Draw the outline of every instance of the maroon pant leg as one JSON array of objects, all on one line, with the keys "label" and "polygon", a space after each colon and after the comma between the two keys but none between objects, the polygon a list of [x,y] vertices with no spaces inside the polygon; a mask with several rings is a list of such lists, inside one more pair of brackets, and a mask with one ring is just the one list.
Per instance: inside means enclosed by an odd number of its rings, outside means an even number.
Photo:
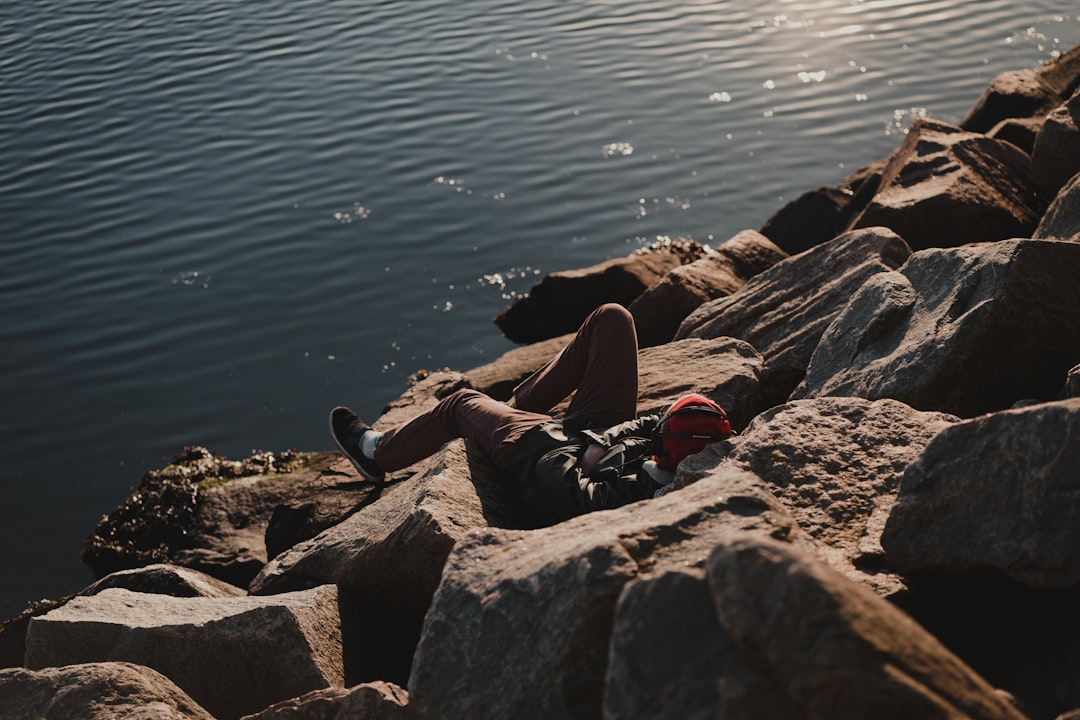
[{"label": "maroon pant leg", "polygon": [[475,390],[459,390],[443,400],[432,410],[421,414],[412,420],[384,432],[377,445],[375,453],[376,464],[385,471],[392,472],[413,464],[432,455],[445,443],[456,438],[466,438],[477,443],[483,453],[498,467],[502,467],[507,454],[516,440],[530,428],[549,419],[547,415],[529,412],[511,407]]},{"label": "maroon pant leg", "polygon": [[635,417],[638,385],[637,350],[636,334],[632,318],[626,308],[609,303],[597,309],[585,321],[574,338],[564,350],[515,389],[516,409],[474,390],[461,390],[444,399],[434,408],[401,425],[384,432],[376,448],[374,461],[385,471],[392,472],[415,463],[433,454],[445,443],[456,438],[467,438],[475,442],[497,467],[501,467],[513,445],[527,430],[551,418],[546,412],[576,390],[566,417],[587,417],[600,423],[615,424]]},{"label": "maroon pant leg", "polygon": [[516,407],[528,411],[545,413],[576,390],[565,417],[586,417],[599,423],[612,425],[636,417],[638,388],[637,339],[633,318],[622,305],[610,303],[597,308],[584,322],[571,342],[554,358],[514,389]]}]

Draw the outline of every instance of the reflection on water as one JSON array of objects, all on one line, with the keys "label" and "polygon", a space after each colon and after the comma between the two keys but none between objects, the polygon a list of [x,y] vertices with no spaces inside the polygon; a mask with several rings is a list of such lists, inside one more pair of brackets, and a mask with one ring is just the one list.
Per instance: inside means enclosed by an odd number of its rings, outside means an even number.
[{"label": "reflection on water", "polygon": [[28,548],[1,585],[0,608],[8,612],[30,597],[71,591],[87,579],[78,562],[78,546],[100,514],[113,508],[144,473],[190,443],[235,456],[256,448],[328,449],[323,414],[343,401],[374,415],[419,368],[474,367],[507,348],[489,319],[547,271],[587,265],[663,237],[690,236],[713,243],[761,223],[783,202],[887,154],[913,119],[924,114],[957,123],[996,73],[1031,66],[1080,41],[1076,2],[784,0],[668,2],[620,0],[576,4],[490,0],[414,3],[169,0],[44,0],[0,6],[0,211],[4,248],[0,442],[6,501],[0,510],[2,541]]}]

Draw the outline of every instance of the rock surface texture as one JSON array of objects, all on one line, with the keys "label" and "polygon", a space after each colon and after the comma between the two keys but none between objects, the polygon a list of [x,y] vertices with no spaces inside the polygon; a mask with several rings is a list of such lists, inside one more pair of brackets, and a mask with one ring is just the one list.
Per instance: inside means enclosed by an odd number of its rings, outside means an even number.
[{"label": "rock surface texture", "polygon": [[308,591],[265,598],[178,598],[110,588],[92,596],[74,598],[64,606],[32,620],[27,633],[26,666],[31,669],[116,660],[149,666],[174,682],[218,720],[233,720],[287,698],[332,685],[341,686],[344,681],[342,641],[337,589],[330,585]]},{"label": "rock surface texture", "polygon": [[1035,232],[1032,238],[1050,240],[1080,242],[1080,173],[1077,173],[1061,190],[1047,211]]},{"label": "rock surface texture", "polygon": [[764,356],[763,392],[769,404],[783,401],[802,379],[811,356],[825,328],[841,312],[852,295],[873,275],[895,269],[907,260],[911,250],[893,231],[877,228],[848,233],[813,249],[782,261],[754,278],[741,290],[733,295],[704,304],[687,317],[676,334],[676,339],[734,337],[748,342]]},{"label": "rock surface texture", "polygon": [[895,398],[921,410],[937,410],[966,417],[1007,408],[1022,398],[1054,399],[1080,352],[1080,285],[1074,281],[1080,271],[1080,244],[1012,239],[1000,243],[918,252],[897,272],[882,273],[865,284],[824,334],[815,351],[806,376],[792,398],[845,395],[869,398]]},{"label": "rock surface texture", "polygon": [[12,720],[216,720],[163,674],[144,666],[121,662],[104,662],[45,668],[37,671],[18,668],[0,671],[0,717]]},{"label": "rock surface texture", "polygon": [[407,691],[390,683],[378,681],[349,688],[331,688],[311,692],[299,697],[278,703],[257,714],[246,716],[243,720],[424,720],[423,716],[409,706]]}]

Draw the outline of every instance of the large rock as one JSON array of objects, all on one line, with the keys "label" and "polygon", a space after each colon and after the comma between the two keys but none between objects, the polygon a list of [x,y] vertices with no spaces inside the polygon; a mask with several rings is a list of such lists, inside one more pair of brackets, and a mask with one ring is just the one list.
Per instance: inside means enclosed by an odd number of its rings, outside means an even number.
[{"label": "large rock", "polygon": [[313,691],[302,696],[278,703],[259,713],[245,717],[244,720],[424,720],[420,714],[409,706],[407,691],[390,683],[377,681],[348,688],[331,688]]},{"label": "large rock", "polygon": [[792,398],[847,395],[868,398],[894,398],[921,410],[937,410],[967,417],[1003,409],[1024,398],[1054,400],[1080,353],[1080,244],[1014,239],[998,243],[915,253],[899,272],[882,273],[869,280],[821,338],[804,380]]},{"label": "large rock", "polygon": [[[860,585],[851,582],[801,550],[761,538],[737,538],[721,544],[710,557],[707,578],[720,627],[733,648],[743,677],[718,678],[717,715],[729,718],[869,718],[906,720],[910,718],[1024,718],[980,677],[907,616]],[[772,711],[759,712],[759,705]]]},{"label": "large rock", "polygon": [[1039,72],[1033,68],[1001,73],[990,83],[960,126],[964,130],[979,133],[987,133],[1005,119],[1030,118],[1045,115],[1059,105],[1063,99],[1053,87],[1043,80]]},{"label": "large rock", "polygon": [[488,526],[515,527],[518,522],[491,465],[477,453],[468,452],[464,440],[447,444],[439,453],[418,466],[419,470],[411,480],[386,487],[378,502],[366,506],[344,521],[272,559],[248,588],[254,595],[286,592],[328,583],[335,584],[356,603],[365,619],[363,626],[365,636],[349,640],[359,646],[365,658],[359,680],[381,678],[404,684],[421,625],[451,548],[469,529]]},{"label": "large rock", "polygon": [[1035,180],[1044,193],[1049,197],[1053,197],[1070,179],[1080,171],[1080,91],[1076,91],[1072,98],[1051,112],[1046,118],[1037,136],[1031,157],[1031,165]]},{"label": "large rock", "polygon": [[450,557],[424,627],[409,681],[410,700],[424,714],[444,720],[523,717],[599,718],[616,602],[624,586],[636,576],[676,568],[699,572],[712,549],[724,534],[735,530],[807,542],[757,477],[744,473],[714,473],[689,487],[658,498],[584,516],[538,531],[476,530],[459,541]]},{"label": "large rock", "polygon": [[1066,500],[1080,495],[1080,398],[987,415],[955,425],[941,432],[904,474],[897,503],[887,523],[882,541],[891,567],[905,574],[946,573],[997,574],[1037,588],[1080,588],[1080,504]]},{"label": "large rock", "polygon": [[1032,237],[1038,239],[1076,242],[1080,243],[1080,172],[1060,190],[1055,200],[1051,204]]},{"label": "large rock", "polygon": [[267,560],[263,534],[277,505],[298,502],[300,497],[311,496],[327,486],[323,472],[337,456],[329,453],[257,453],[240,462],[218,457],[203,448],[191,447],[175,457],[167,467],[147,473],[136,490],[115,510],[102,520],[84,544],[83,559],[99,578],[116,571],[162,562],[192,567],[234,585],[246,586]]},{"label": "large rock", "polygon": [[687,315],[705,302],[732,294],[743,287],[749,279],[785,258],[787,254],[763,235],[746,229],[694,262],[674,268],[661,280],[640,294],[628,308],[634,318],[640,347],[654,346],[670,341]]},{"label": "large rock", "polygon": [[[759,415],[745,431],[725,442],[710,446],[702,454],[704,463],[715,462],[718,470],[739,469],[760,475],[802,530],[818,541],[818,552],[833,568],[884,596],[894,595],[905,587],[893,573],[886,571],[880,536],[896,498],[901,476],[909,464],[915,461],[937,433],[958,419],[941,413],[922,413],[893,400],[868,401],[856,398],[828,398],[788,403]],[[683,485],[687,478],[679,476],[675,484]]]},{"label": "large rock", "polygon": [[272,703],[316,689],[345,684],[338,592],[332,585],[310,590],[267,598],[179,598],[110,588],[92,596],[74,598],[65,605],[31,621],[27,634],[26,666],[31,669],[116,660],[146,665],[165,675],[220,720],[230,720],[261,710]]},{"label": "large rock", "polygon": [[897,232],[916,250],[934,247],[952,247],[969,243],[1030,236],[1045,207],[1032,178],[1029,157],[1016,146],[934,120],[919,119],[911,127],[903,143],[890,157],[873,200],[853,223],[853,227],[885,226]]},{"label": "large rock", "polygon": [[506,337],[514,342],[531,343],[574,332],[591,312],[604,303],[613,302],[629,306],[638,295],[660,280],[672,269],[701,257],[706,249],[695,241],[683,239],[643,248],[625,257],[612,259],[590,267],[551,273],[530,289],[529,294],[518,300],[494,319]]},{"label": "large rock", "polygon": [[665,412],[677,400],[690,392],[704,395],[724,408],[735,428],[742,429],[760,409],[763,362],[761,355],[748,343],[730,338],[706,339],[692,338],[642,350],[639,355],[638,416]]},{"label": "large rock", "polygon": [[79,595],[94,595],[109,588],[121,588],[135,592],[168,595],[176,597],[201,597],[214,598],[239,597],[247,594],[245,590],[223,582],[213,577],[192,569],[168,564],[155,564],[114,573],[99,580],[81,591]]},{"label": "large rock", "polygon": [[34,671],[21,668],[0,671],[0,717],[10,720],[213,720],[212,716],[167,678],[151,668],[123,662],[104,662],[83,664]]},{"label": "large rock", "polygon": [[818,341],[828,325],[843,309],[852,295],[870,276],[899,267],[911,253],[903,240],[890,230],[877,228],[851,232],[779,263],[754,278],[741,290],[733,295],[706,303],[685,319],[676,335],[677,339],[692,337],[709,338],[728,336],[749,342],[764,356],[763,391],[767,405],[782,402],[801,380]]}]

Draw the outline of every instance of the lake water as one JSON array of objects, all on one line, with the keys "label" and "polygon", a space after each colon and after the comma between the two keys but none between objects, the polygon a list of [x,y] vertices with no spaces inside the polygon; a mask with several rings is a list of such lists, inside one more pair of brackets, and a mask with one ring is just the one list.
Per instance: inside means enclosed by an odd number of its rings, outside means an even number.
[{"label": "lake water", "polygon": [[93,579],[78,559],[83,539],[145,474],[191,443],[237,458],[254,449],[330,449],[324,419],[331,406],[346,402],[372,419],[419,368],[476,367],[510,348],[489,319],[546,272],[592,264],[665,236],[719,243],[744,228],[757,228],[783,203],[889,153],[919,114],[958,123],[997,72],[1031,67],[1080,42],[1076,0],[725,0],[560,2],[335,0],[37,0],[0,5],[0,291],[4,317],[0,335],[0,543],[8,559],[0,583],[0,617],[12,616],[29,600],[73,592]]}]

